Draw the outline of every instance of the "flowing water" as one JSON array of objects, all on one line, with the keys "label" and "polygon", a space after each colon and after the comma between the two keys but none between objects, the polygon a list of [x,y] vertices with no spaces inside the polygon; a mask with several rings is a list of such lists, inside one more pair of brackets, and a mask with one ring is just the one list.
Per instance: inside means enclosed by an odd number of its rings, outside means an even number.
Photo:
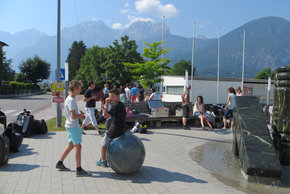
[{"label": "flowing water", "polygon": [[238,190],[248,193],[261,193],[266,194],[271,193],[276,194],[290,194],[290,184],[289,186],[290,178],[290,167],[283,167],[283,173],[282,178],[284,179],[284,183],[288,181],[287,185],[282,185],[279,180],[273,180],[267,181],[272,184],[264,184],[258,177],[254,177],[255,182],[248,182],[244,177],[241,171],[239,158],[235,158],[234,154],[232,152],[232,146],[231,141],[227,143],[210,143],[197,147],[190,151],[189,155],[192,159],[205,168],[211,171],[211,172],[216,178],[222,182],[227,185],[235,188]]}]

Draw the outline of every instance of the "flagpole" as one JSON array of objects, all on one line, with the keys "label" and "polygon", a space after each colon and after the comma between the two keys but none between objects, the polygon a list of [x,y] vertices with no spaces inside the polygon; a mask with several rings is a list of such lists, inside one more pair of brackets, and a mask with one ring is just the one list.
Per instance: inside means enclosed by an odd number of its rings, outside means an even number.
[{"label": "flagpole", "polygon": [[[164,39],[164,34],[165,20],[165,16],[163,16],[162,21],[162,51],[164,48],[164,41],[163,43]],[[163,81],[161,81],[160,86],[160,92],[161,96],[160,96],[162,100],[163,92]],[[164,59],[164,55],[162,52],[162,59]]]},{"label": "flagpole", "polygon": [[220,29],[221,29],[219,26],[218,31],[218,54],[217,69],[217,105],[219,102],[219,73],[220,59]]},{"label": "flagpole", "polygon": [[194,22],[193,29],[193,34],[192,49],[192,54],[191,69],[191,100],[192,98],[191,102],[193,102],[193,98],[194,100],[193,95],[193,71],[194,61],[194,57],[195,41],[195,36],[196,22]]},{"label": "flagpole", "polygon": [[242,93],[244,93],[244,69],[245,55],[245,30],[244,28],[243,39],[243,49],[242,64],[242,87],[241,90],[242,88]]}]

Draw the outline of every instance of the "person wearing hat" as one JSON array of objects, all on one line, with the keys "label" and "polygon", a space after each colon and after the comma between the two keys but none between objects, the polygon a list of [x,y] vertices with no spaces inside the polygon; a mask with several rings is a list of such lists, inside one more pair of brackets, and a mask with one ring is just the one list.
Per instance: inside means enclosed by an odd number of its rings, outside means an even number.
[{"label": "person wearing hat", "polygon": [[191,85],[187,85],[189,86],[186,86],[186,90],[184,92],[181,97],[182,99],[182,103],[183,115],[182,119],[183,127],[185,130],[190,130],[190,129],[187,125],[187,120],[189,116],[189,111],[190,103],[189,101],[190,97],[190,93]]}]

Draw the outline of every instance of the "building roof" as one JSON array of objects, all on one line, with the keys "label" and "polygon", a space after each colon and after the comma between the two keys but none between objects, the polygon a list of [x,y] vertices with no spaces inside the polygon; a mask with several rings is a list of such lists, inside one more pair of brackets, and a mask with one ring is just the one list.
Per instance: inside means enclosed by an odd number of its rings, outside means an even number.
[{"label": "building roof", "polygon": [[[268,80],[266,79],[258,79],[248,78],[244,78],[244,83],[254,83],[267,84],[268,82]],[[194,75],[193,80],[197,80],[212,81],[217,81],[217,77],[207,77],[199,76],[195,76]],[[240,82],[243,80],[240,78],[232,78],[220,77],[219,80],[222,81],[227,81]],[[183,77],[184,79],[184,76],[174,76],[170,75],[165,77]],[[275,80],[272,79],[271,82],[272,84],[275,83]],[[191,80],[191,76],[190,77],[189,75],[188,80]]]},{"label": "building roof", "polygon": [[0,40],[0,45],[3,46],[9,46],[9,45],[1,41]]}]

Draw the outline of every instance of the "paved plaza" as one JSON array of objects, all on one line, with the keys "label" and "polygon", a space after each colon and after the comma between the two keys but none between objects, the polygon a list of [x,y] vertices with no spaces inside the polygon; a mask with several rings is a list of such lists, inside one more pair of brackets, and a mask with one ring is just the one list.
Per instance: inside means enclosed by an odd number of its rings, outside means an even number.
[{"label": "paved plaza", "polygon": [[[92,130],[87,131],[87,135],[83,135],[82,152],[82,167],[94,175],[91,177],[76,177],[75,166],[74,149],[63,163],[72,170],[68,172],[61,172],[56,169],[55,166],[67,144],[67,139],[66,132],[50,132],[44,135],[35,135],[30,138],[25,138],[18,153],[11,153],[8,164],[0,168],[0,194],[21,193],[71,193],[142,193],[222,193],[243,193],[242,191],[249,193],[260,193],[256,190],[240,189],[236,187],[237,185],[228,184],[213,173],[192,159],[190,153],[197,148],[203,145],[211,144],[222,145],[223,148],[231,149],[232,143],[232,133],[224,133],[220,130],[210,131],[203,130],[199,128],[191,128],[191,130],[183,130],[181,126],[175,126],[161,128],[149,128],[147,134],[136,134],[144,143],[146,151],[146,155],[144,163],[142,167],[138,173],[131,175],[118,175],[110,168],[105,168],[96,166],[96,162],[100,157],[100,153],[101,137],[97,135],[96,131]],[[46,118],[46,120],[55,116],[55,110],[51,107],[34,113],[36,119]],[[79,100],[78,105],[82,111],[84,103]],[[282,193],[278,191],[276,193]]]},{"label": "paved plaza", "polygon": [[32,136],[31,138],[25,138],[19,152],[10,154],[9,164],[0,168],[0,193],[83,193],[212,193],[239,193],[235,189],[220,182],[207,170],[192,160],[189,156],[189,152],[195,147],[211,141],[216,141],[231,146],[231,134],[222,136],[214,132],[202,131],[195,129],[188,131],[175,128],[171,129],[156,129],[152,130],[147,134],[137,134],[144,143],[146,150],[146,156],[144,164],[139,173],[132,175],[118,175],[110,168],[96,167],[95,162],[100,158],[100,145],[101,137],[97,135],[95,131],[88,131],[88,135],[83,136],[82,163],[83,168],[93,173],[93,177],[76,177],[75,172],[75,167],[74,150],[65,161],[64,164],[72,170],[69,172],[60,172],[55,169],[55,165],[66,145],[66,132],[51,132],[45,135]]}]

